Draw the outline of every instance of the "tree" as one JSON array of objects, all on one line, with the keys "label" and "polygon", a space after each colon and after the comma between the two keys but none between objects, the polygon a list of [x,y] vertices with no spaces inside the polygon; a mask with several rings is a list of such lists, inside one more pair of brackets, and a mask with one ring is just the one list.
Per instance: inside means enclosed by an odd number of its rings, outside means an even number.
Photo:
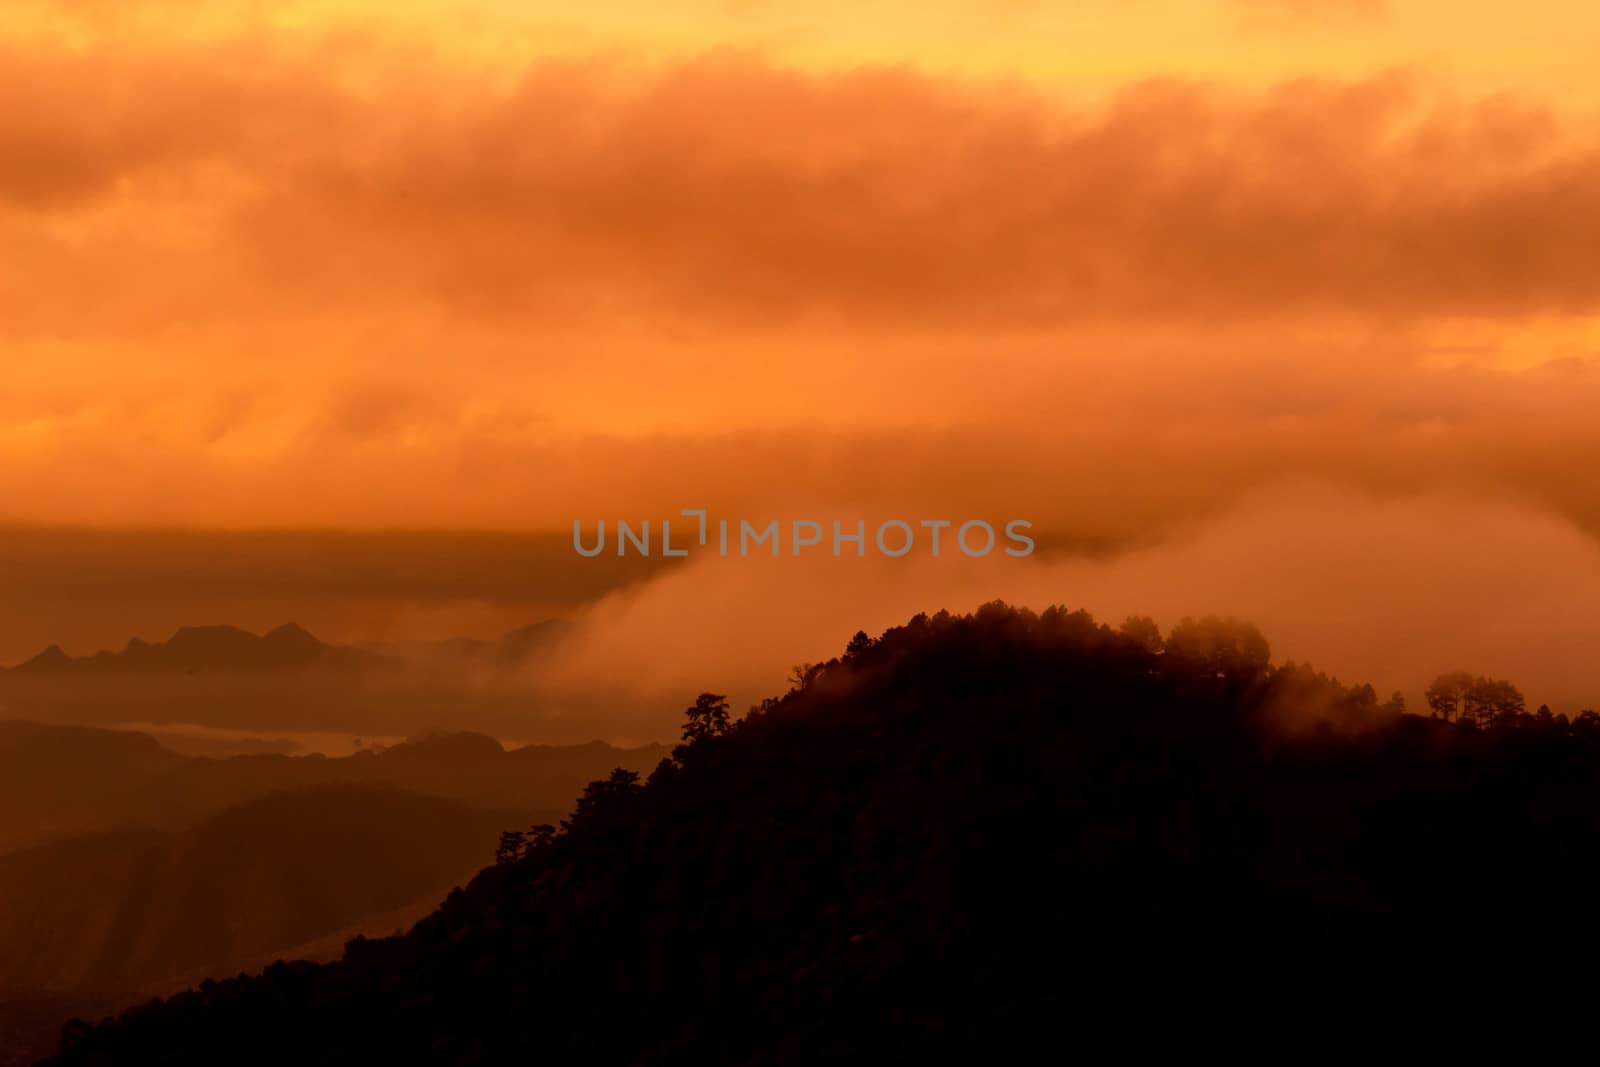
[{"label": "tree", "polygon": [[707,692],[700,694],[693,705],[686,710],[686,721],[683,727],[682,738],[689,745],[725,734],[730,727],[729,708],[726,696]]},{"label": "tree", "polygon": [[1525,712],[1525,701],[1520,691],[1508,681],[1480,677],[1475,679],[1465,692],[1463,704],[1463,718],[1479,726],[1504,728],[1517,725]]},{"label": "tree", "polygon": [[525,846],[525,835],[520,831],[506,831],[501,834],[495,856],[496,863],[500,865],[507,865],[513,863],[522,856]]},{"label": "tree", "polygon": [[803,662],[796,665],[791,669],[787,679],[791,691],[802,691],[810,685],[819,667],[809,662]]},{"label": "tree", "polygon": [[527,831],[506,831],[501,834],[495,856],[496,863],[500,865],[510,864],[529,856],[538,850],[548,845],[554,840],[556,833],[555,827],[547,823],[532,825]]},{"label": "tree", "polygon": [[1119,628],[1121,634],[1129,638],[1149,652],[1158,653],[1164,649],[1164,641],[1157,623],[1148,616],[1128,616]]},{"label": "tree", "polygon": [[1267,668],[1270,661],[1270,648],[1265,638],[1254,625],[1233,619],[1207,617],[1199,621],[1185,617],[1171,632],[1166,641],[1166,651],[1171,655],[1214,673],[1218,677],[1246,677],[1258,674]]},{"label": "tree", "polygon": [[605,779],[590,782],[579,797],[572,820],[563,821],[563,827],[569,829],[574,825],[594,822],[600,817],[616,812],[626,801],[642,792],[639,773],[623,768],[617,768]]},{"label": "tree", "polygon": [[1519,724],[1525,717],[1525,701],[1521,692],[1508,681],[1477,676],[1461,671],[1454,671],[1439,676],[1429,687],[1425,695],[1433,716],[1448,721],[1454,718],[1463,723],[1479,727],[1509,727]]},{"label": "tree", "polygon": [[1477,679],[1465,671],[1452,671],[1438,676],[1424,693],[1432,716],[1448,722],[1461,713],[1466,692]]}]

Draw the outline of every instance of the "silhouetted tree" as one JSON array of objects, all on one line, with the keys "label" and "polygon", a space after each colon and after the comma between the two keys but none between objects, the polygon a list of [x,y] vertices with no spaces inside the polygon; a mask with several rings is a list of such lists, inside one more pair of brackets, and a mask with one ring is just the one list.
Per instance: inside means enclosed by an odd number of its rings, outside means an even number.
[{"label": "silhouetted tree", "polygon": [[[501,834],[495,855],[496,863],[502,865],[514,863],[550,845],[555,838],[557,832],[555,827],[547,823],[533,825],[527,831],[506,831]],[[601,786],[606,783],[593,783]]]},{"label": "silhouetted tree", "polygon": [[798,691],[803,690],[810,685],[817,670],[817,665],[803,662],[794,666],[790,671],[787,680],[791,691]]},{"label": "silhouetted tree", "polygon": [[506,831],[501,834],[495,856],[496,863],[503,865],[514,862],[522,856],[526,842],[525,834],[520,831]]},{"label": "silhouetted tree", "polygon": [[1519,690],[1509,682],[1475,675],[1460,670],[1438,676],[1425,693],[1433,716],[1449,722],[1453,719],[1478,727],[1510,727],[1518,724],[1525,717],[1525,701]]},{"label": "silhouetted tree", "polygon": [[577,826],[600,821],[607,821],[608,817],[623,809],[626,801],[642,792],[639,773],[623,768],[615,768],[606,779],[589,782],[578,799],[572,819],[563,821],[562,828],[570,831]]},{"label": "silhouetted tree", "polygon": [[682,738],[688,745],[725,734],[730,727],[729,708],[726,696],[707,692],[700,695],[692,706],[686,710],[686,721],[683,727]]},{"label": "silhouetted tree", "polygon": [[1475,679],[1466,692],[1463,704],[1463,718],[1482,727],[1508,728],[1517,725],[1520,719],[1524,717],[1525,705],[1524,696],[1508,681],[1480,677]]},{"label": "silhouetted tree", "polygon": [[1129,638],[1141,647],[1151,652],[1161,652],[1166,645],[1156,621],[1147,616],[1128,616],[1118,629],[1122,635]]},{"label": "silhouetted tree", "polygon": [[1466,693],[1476,680],[1474,676],[1464,671],[1452,671],[1438,676],[1424,693],[1432,716],[1448,722],[1457,717],[1462,711]]},{"label": "silhouetted tree", "polygon": [[1270,663],[1270,648],[1265,638],[1254,625],[1232,619],[1207,617],[1199,620],[1184,618],[1172,631],[1164,644],[1167,652],[1219,676],[1250,676],[1263,671]]}]

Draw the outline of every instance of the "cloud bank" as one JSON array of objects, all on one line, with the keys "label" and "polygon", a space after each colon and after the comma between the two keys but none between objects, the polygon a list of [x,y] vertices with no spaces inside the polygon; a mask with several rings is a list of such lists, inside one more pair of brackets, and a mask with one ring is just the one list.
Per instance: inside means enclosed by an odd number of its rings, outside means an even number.
[{"label": "cloud bank", "polygon": [[1308,661],[1350,683],[1370,681],[1385,695],[1398,689],[1420,710],[1420,692],[1437,673],[1460,668],[1514,680],[1531,700],[1569,713],[1600,704],[1600,690],[1592,675],[1592,635],[1600,624],[1600,542],[1556,518],[1494,501],[1448,496],[1383,501],[1324,488],[1300,487],[1268,493],[1168,541],[1103,559],[1034,560],[766,558],[704,558],[638,587],[610,595],[584,615],[580,627],[536,682],[555,707],[564,692],[574,708],[633,708],[629,734],[671,735],[677,711],[702,690],[729,692],[744,704],[782,691],[792,665],[837,656],[857,627],[874,634],[921,611],[970,610],[993,598],[1040,609],[1054,603],[1087,610],[1114,626],[1129,614],[1150,614],[1166,629],[1185,616],[1232,615],[1254,621],[1268,634],[1277,661]]}]

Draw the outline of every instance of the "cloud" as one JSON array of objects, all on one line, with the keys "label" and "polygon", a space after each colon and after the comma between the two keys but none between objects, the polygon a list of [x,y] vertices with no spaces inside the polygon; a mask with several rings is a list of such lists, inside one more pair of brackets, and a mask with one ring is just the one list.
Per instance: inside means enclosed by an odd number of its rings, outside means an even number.
[{"label": "cloud", "polygon": [[809,72],[726,52],[641,65],[613,58],[538,62],[502,81],[358,35],[297,43],[249,34],[216,42],[70,49],[46,42],[5,45],[0,96],[29,103],[0,116],[0,330],[7,348],[0,396],[0,518],[90,524],[561,529],[575,517],[653,517],[696,503],[761,515],[833,500],[865,512],[1028,513],[1064,542],[1126,545],[1227,510],[1256,488],[1300,475],[1388,496],[1445,487],[1513,496],[1597,531],[1596,320],[1597,160],[1591,128],[1510,97],[1449,98],[1418,77],[1296,81],[1262,93],[1176,80],[1142,81],[1106,102],[883,66]]},{"label": "cloud", "polygon": [[1023,344],[935,338],[867,348],[811,340],[659,343],[649,350],[575,348],[585,359],[478,361],[467,339],[441,336],[449,361],[411,367],[390,351],[387,375],[314,377],[229,379],[136,383],[115,389],[15,390],[0,401],[0,517],[74,523],[299,527],[539,529],[566,533],[573,519],[657,519],[697,505],[753,516],[801,514],[825,502],[866,516],[944,510],[1031,518],[1054,538],[1073,543],[1132,543],[1232,507],[1244,494],[1291,477],[1313,478],[1391,497],[1444,487],[1512,497],[1600,532],[1600,498],[1583,472],[1599,459],[1600,370],[1578,361],[1519,371],[1420,365],[1406,340],[1280,341],[1278,332],[1207,330],[1203,337],[1152,337],[1131,326],[1114,336],[1074,334]]},{"label": "cloud", "polygon": [[1592,635],[1600,624],[1600,542],[1552,516],[1494,501],[1444,494],[1383,500],[1316,487],[1300,487],[1262,494],[1221,517],[1146,547],[1098,559],[967,560],[958,555],[882,560],[706,557],[600,600],[536,682],[546,697],[597,715],[619,715],[629,732],[671,736],[677,712],[703,690],[729,692],[744,704],[781,691],[792,664],[837,656],[857,627],[874,634],[920,611],[969,610],[994,597],[1038,609],[1053,604],[1086,608],[1113,626],[1128,614],[1151,614],[1167,629],[1185,615],[1229,614],[1257,622],[1273,644],[1275,660],[1309,661],[1351,683],[1370,681],[1384,694],[1401,689],[1415,705],[1434,674],[1459,667],[1514,680],[1532,701],[1571,712],[1600,703],[1592,668]]},{"label": "cloud", "polygon": [[[387,83],[377,95],[357,95],[307,63],[219,51],[165,63],[61,55],[4,64],[5,95],[35,102],[0,119],[8,224],[34,245],[7,279],[27,303],[50,309],[53,289],[85,282],[110,288],[106,314],[140,319],[322,310],[414,300],[487,319],[581,322],[618,314],[746,325],[826,319],[868,326],[1040,328],[1100,318],[1180,319],[1323,313],[1399,318],[1461,314],[1512,316],[1592,311],[1600,294],[1589,260],[1600,231],[1600,159],[1589,131],[1506,99],[1449,102],[1398,76],[1340,84],[1307,80],[1255,95],[1161,80],[1130,87],[1104,107],[1081,107],[1016,88],[973,86],[890,68],[815,75],[725,54],[642,69],[596,61],[534,65],[511,91],[449,84],[439,93]],[[60,238],[52,218],[108,211],[126,241],[86,245]],[[161,254],[176,283],[151,292],[114,276]],[[28,314],[10,320],[12,332],[62,325]],[[182,201],[177,234],[139,219],[170,220]],[[118,300],[129,283],[147,300]]]}]

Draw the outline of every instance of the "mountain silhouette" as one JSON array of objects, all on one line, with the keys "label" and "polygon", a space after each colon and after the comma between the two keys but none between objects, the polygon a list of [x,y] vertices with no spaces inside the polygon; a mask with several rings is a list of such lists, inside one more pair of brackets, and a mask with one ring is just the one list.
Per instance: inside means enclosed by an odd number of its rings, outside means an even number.
[{"label": "mountain silhouette", "polygon": [[142,786],[184,765],[185,759],[142,733],[0,720],[0,851],[65,835],[111,827],[125,822]]},{"label": "mountain silhouette", "polygon": [[[11,669],[0,669],[0,717],[66,725],[181,724],[238,736],[284,737],[300,733],[342,733],[354,738],[413,734],[441,722],[498,734],[536,730],[553,740],[580,741],[573,715],[539,716],[543,703],[528,671],[556,655],[569,626],[558,619],[523,626],[488,640],[409,641],[346,645],[328,643],[292,623],[260,635],[232,626],[183,626],[159,644],[133,639],[120,651],[73,657],[56,645]],[[594,733],[616,729],[617,713]]]},{"label": "mountain silhouette", "polygon": [[536,811],[553,816],[565,811],[585,782],[619,765],[647,771],[668,751],[660,745],[623,749],[597,742],[573,746],[527,746],[506,751],[493,737],[458,733],[434,733],[379,751],[368,750],[343,758],[270,754],[237,756],[225,759],[181,756],[138,732],[0,721],[0,852],[67,836],[134,826],[173,831],[273,792],[333,784],[384,785],[494,809]]},{"label": "mountain silhouette", "polygon": [[475,872],[509,814],[384,787],[336,785],[274,794],[228,810],[178,833],[128,830],[70,839],[0,857],[0,989],[131,990],[231,973],[260,956],[280,953],[431,894],[435,902],[452,884]]},{"label": "mountain silhouette", "polygon": [[63,1022],[78,1013],[109,1011],[210,978],[259,969],[278,958],[333,959],[352,936],[404,930],[433,908],[447,889],[471,876],[495,841],[506,814],[384,787],[339,785],[268,795],[176,833],[131,829],[78,837],[0,856],[0,1065],[32,1064],[53,1050]]},{"label": "mountain silhouette", "polygon": [[0,1065],[32,1063],[52,1050],[62,1023],[74,1014],[103,1012],[210,977],[257,969],[280,957],[333,959],[352,935],[406,928],[436,905],[443,889],[473,873],[513,808],[524,818],[560,819],[584,783],[619,763],[647,771],[668,752],[661,746],[621,749],[600,743],[506,749],[493,737],[437,732],[385,749],[343,758],[268,755],[217,759],[182,756],[137,732],[0,721]]},{"label": "mountain silhouette", "polygon": [[21,678],[76,677],[135,673],[327,670],[342,671],[395,669],[411,659],[438,659],[508,668],[549,650],[572,629],[565,620],[551,619],[515,628],[491,640],[455,638],[438,641],[375,642],[358,646],[325,643],[296,623],[287,623],[261,635],[230,625],[181,626],[167,641],[153,644],[133,637],[119,653],[105,650],[83,658],[70,656],[58,645],[52,645],[30,659],[8,669],[0,667],[0,674]]},{"label": "mountain silhouette", "polygon": [[498,860],[401,937],[353,940],[335,964],[283,963],[142,1007],[98,1026],[71,1025],[54,1064],[343,1062],[725,1064],[1005,1061],[1106,1038],[1128,1049],[1194,1049],[1198,1034],[1306,1025],[1303,1035],[1356,1033],[1396,1016],[1434,1020],[1469,992],[1493,989],[1502,1005],[1519,996],[1507,983],[1539,957],[1585,959],[1596,930],[1585,902],[1600,886],[1592,856],[1600,845],[1600,730],[1533,716],[1496,730],[1417,716],[1300,665],[1273,666],[1260,633],[1229,620],[1186,621],[1166,636],[1138,619],[1117,632],[1076,611],[1021,612],[993,604],[970,616],[920,616],[874,640],[858,633],[842,657],[798,671],[796,687],[729,725],[725,701],[707,693],[687,712],[684,743],[645,780],[625,769],[589,784],[564,827],[506,834]]},{"label": "mountain silhouette", "polygon": [[289,623],[260,636],[239,628],[225,625],[180,627],[166,642],[151,644],[136,638],[129,641],[121,652],[103,651],[87,657],[70,657],[56,644],[31,659],[11,669],[11,673],[24,677],[107,675],[138,673],[230,671],[278,671],[317,668],[339,670],[374,669],[386,664],[385,658],[372,651],[323,643],[299,625]]}]

